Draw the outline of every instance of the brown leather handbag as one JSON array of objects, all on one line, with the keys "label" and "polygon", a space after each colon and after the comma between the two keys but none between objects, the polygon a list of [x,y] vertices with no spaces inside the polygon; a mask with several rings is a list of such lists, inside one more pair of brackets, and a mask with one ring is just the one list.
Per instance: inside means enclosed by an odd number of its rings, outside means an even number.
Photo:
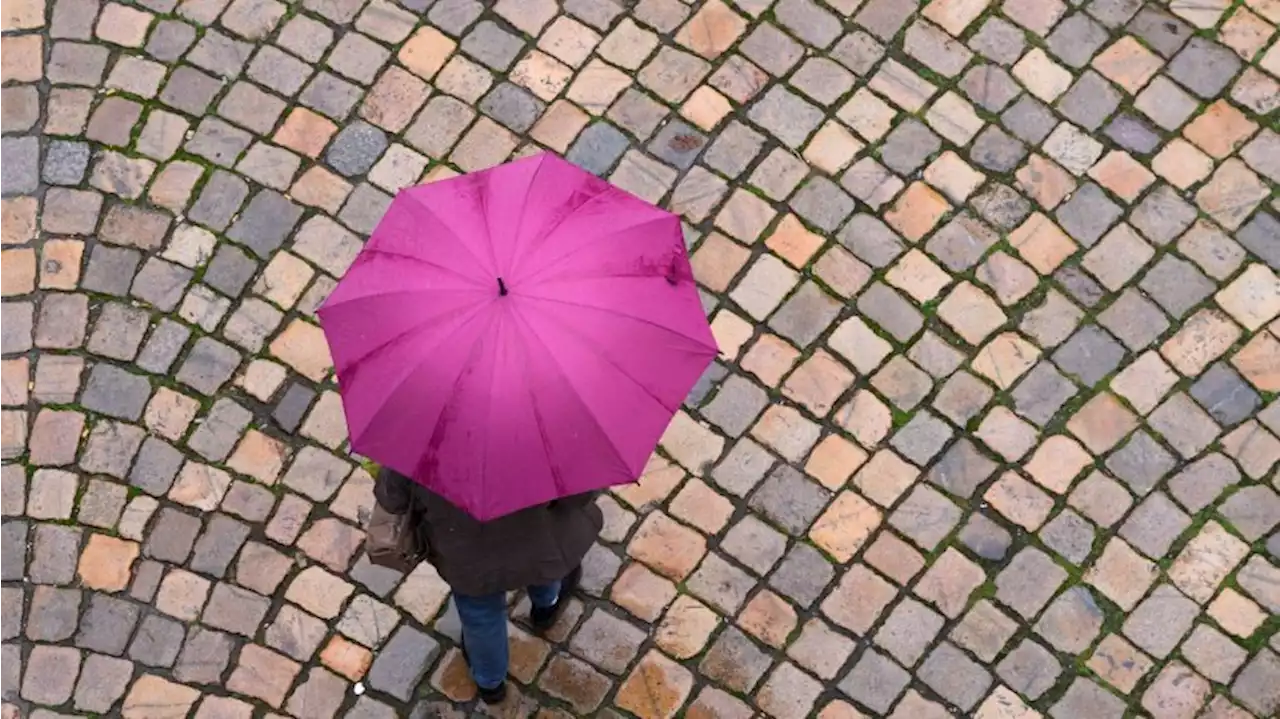
[{"label": "brown leather handbag", "polygon": [[375,502],[366,532],[366,550],[371,563],[408,573],[426,558],[427,546],[414,512],[394,514]]}]

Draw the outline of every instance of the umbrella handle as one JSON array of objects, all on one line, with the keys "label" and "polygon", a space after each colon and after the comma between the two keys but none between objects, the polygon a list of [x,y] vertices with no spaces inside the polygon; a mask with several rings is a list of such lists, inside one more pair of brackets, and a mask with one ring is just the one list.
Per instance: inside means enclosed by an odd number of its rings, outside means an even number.
[{"label": "umbrella handle", "polygon": [[500,296],[507,296],[508,292],[507,288],[502,278],[498,276],[497,280],[499,291]]}]

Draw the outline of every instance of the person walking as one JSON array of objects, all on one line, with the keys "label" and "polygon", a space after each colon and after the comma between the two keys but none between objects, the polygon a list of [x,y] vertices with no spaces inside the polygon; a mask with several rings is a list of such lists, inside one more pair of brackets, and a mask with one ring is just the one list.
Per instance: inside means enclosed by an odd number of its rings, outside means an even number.
[{"label": "person walking", "polygon": [[[689,392],[719,353],[689,261],[681,218],[613,185],[548,152],[461,176],[401,190],[318,312],[342,399],[351,451],[382,466],[374,490],[379,502],[367,530],[370,562],[380,553],[405,570],[425,557],[452,588],[462,626],[464,655],[485,702],[502,702],[508,665],[505,592],[524,587],[530,594],[534,631],[550,628],[581,578],[580,563],[604,524],[594,497],[603,488],[637,481]],[[399,547],[421,537],[422,547]]]},{"label": "person walking", "polygon": [[462,649],[480,697],[487,704],[500,704],[505,698],[509,657],[506,592],[525,588],[531,603],[530,624],[537,634],[553,627],[580,581],[582,560],[603,527],[603,515],[595,502],[598,492],[592,491],[563,497],[484,522],[477,519],[419,483],[384,467],[377,475],[374,490],[377,505],[390,514],[413,517],[409,528],[417,533],[417,542],[426,560],[434,566],[453,592],[453,601],[462,625]]}]

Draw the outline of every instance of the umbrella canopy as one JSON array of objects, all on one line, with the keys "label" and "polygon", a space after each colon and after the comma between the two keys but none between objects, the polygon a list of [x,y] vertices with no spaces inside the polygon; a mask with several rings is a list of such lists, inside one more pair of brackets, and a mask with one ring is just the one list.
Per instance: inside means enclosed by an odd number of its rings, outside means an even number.
[{"label": "umbrella canopy", "polygon": [[421,483],[482,521],[556,498],[635,480],[675,411],[717,351],[696,290],[678,218],[552,155],[543,154],[472,174],[401,191],[355,261],[319,312],[337,372],[353,449]]}]

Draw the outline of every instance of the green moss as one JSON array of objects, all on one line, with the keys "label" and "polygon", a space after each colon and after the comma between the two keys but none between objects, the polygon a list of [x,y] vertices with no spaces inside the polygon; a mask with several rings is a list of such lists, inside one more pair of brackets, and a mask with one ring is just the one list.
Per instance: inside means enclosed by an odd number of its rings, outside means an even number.
[{"label": "green moss", "polygon": [[382,466],[373,460],[366,457],[361,457],[358,462],[360,467],[372,476],[376,477]]}]

